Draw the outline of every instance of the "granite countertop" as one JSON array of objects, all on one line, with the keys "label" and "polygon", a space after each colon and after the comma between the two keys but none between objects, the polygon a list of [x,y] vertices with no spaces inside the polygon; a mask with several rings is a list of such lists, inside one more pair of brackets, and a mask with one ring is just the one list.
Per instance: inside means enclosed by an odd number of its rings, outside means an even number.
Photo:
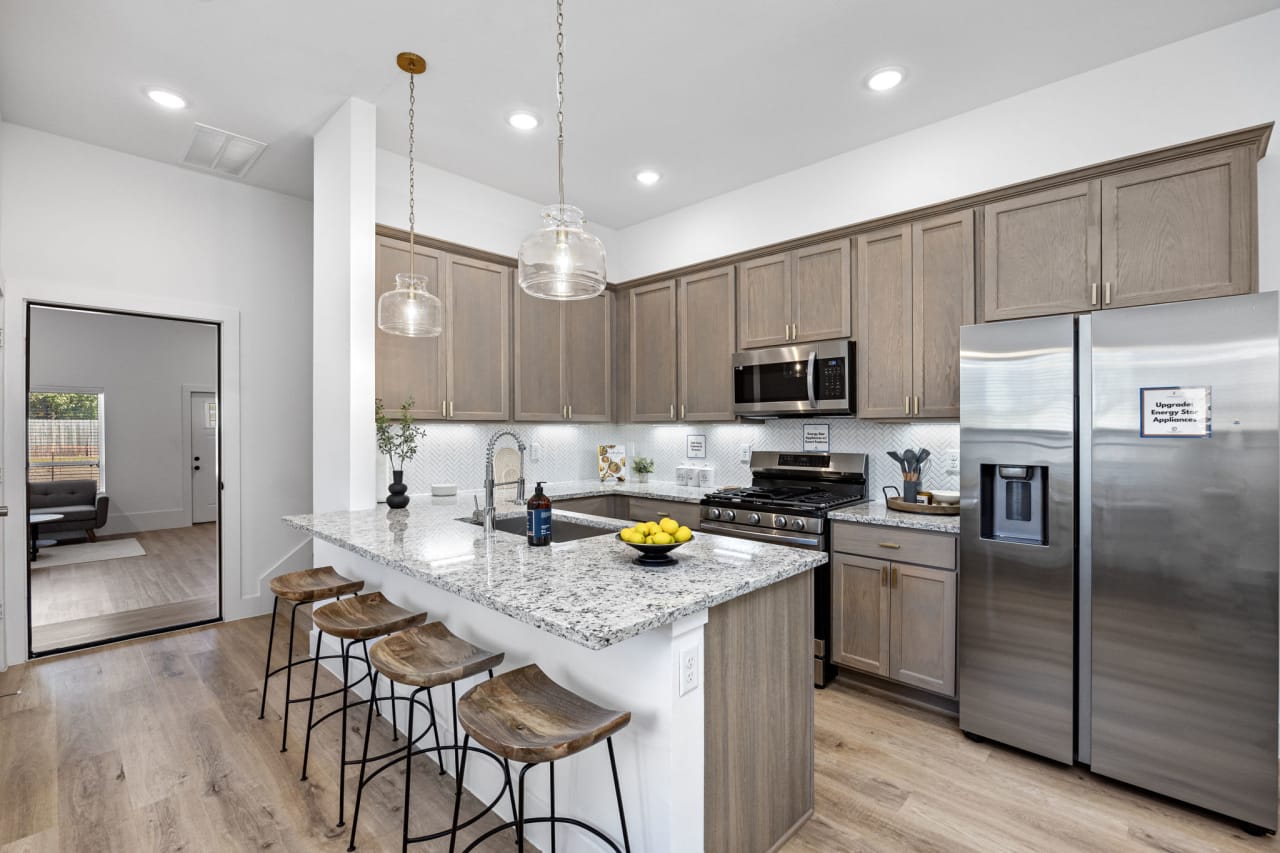
[{"label": "granite countertop", "polygon": [[959,516],[931,515],[905,512],[889,509],[885,503],[877,501],[834,510],[827,515],[830,520],[945,533],[958,535],[960,529]]},{"label": "granite countertop", "polygon": [[[701,533],[674,553],[679,565],[656,569],[642,568],[631,561],[639,554],[612,534],[542,547],[528,546],[524,536],[496,531],[487,539],[479,527],[461,519],[473,510],[473,489],[451,497],[416,496],[405,510],[371,509],[285,517],[285,523],[314,537],[590,649],[602,649],[826,563],[825,553]],[[603,487],[596,482],[594,491],[543,487],[554,497],[617,493],[687,501],[677,485],[652,484]],[[615,531],[630,523],[553,509],[554,516]],[[499,504],[499,517],[522,516],[523,511],[509,503]]]},{"label": "granite countertop", "polygon": [[[596,480],[553,482],[544,483],[544,492],[554,500],[613,495],[618,495],[693,503],[698,503],[708,492],[716,490],[710,487],[696,486],[684,486],[671,482],[658,482],[638,483],[630,480],[621,484],[606,484]],[[532,487],[527,487],[527,492],[532,495]]]}]

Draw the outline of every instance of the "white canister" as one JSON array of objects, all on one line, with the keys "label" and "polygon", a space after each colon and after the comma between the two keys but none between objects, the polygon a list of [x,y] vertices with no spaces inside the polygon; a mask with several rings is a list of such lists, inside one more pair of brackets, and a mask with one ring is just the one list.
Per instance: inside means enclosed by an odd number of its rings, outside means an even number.
[{"label": "white canister", "polygon": [[697,469],[697,486],[705,488],[711,488],[714,476],[714,468],[709,466],[704,466]]},{"label": "white canister", "polygon": [[689,485],[689,476],[690,468],[686,465],[678,465],[676,468],[676,481],[678,485],[683,486]]}]

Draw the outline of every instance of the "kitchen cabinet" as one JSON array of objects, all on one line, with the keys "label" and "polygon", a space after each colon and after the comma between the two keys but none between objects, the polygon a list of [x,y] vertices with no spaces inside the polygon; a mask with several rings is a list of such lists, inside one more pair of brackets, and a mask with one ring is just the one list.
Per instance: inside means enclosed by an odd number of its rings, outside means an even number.
[{"label": "kitchen cabinet", "polygon": [[695,531],[700,528],[701,504],[645,498],[629,497],[626,517],[634,521],[657,521],[664,517],[670,517]]},{"label": "kitchen cabinet", "polygon": [[959,327],[974,321],[974,211],[966,210],[862,234],[856,238],[858,286],[857,415],[863,418],[955,418],[959,416]]},{"label": "kitchen cabinet", "polygon": [[853,332],[852,313],[851,245],[848,239],[841,239],[744,262],[738,265],[738,346],[743,349],[784,345],[791,343],[851,337]]},{"label": "kitchen cabinet", "polygon": [[674,279],[636,288],[628,292],[630,341],[630,419],[635,422],[665,422],[675,420],[677,399],[677,284]]},{"label": "kitchen cabinet", "polygon": [[515,394],[515,421],[547,421],[608,422],[611,417],[611,294],[605,293],[591,299],[562,302],[533,297],[517,289],[515,295],[515,359],[514,372]]},{"label": "kitchen cabinet", "polygon": [[682,421],[730,421],[734,419],[734,384],[732,356],[735,351],[735,270],[730,266],[679,279],[677,291],[679,399],[677,416]]},{"label": "kitchen cabinet", "polygon": [[1239,146],[1124,171],[1091,180],[995,202],[984,207],[984,272],[983,321],[988,321],[1151,304],[1252,292],[1256,285],[1256,150],[1251,146]]},{"label": "kitchen cabinet", "polygon": [[955,697],[956,619],[956,540],[954,536],[864,525],[836,523],[832,533],[832,661],[839,665],[868,672],[908,685],[951,697]]},{"label": "kitchen cabinet", "polygon": [[375,297],[375,393],[392,412],[406,399],[416,401],[411,413],[417,420],[507,420],[510,415],[510,340],[511,272],[507,267],[422,247],[414,247],[415,272],[429,276],[428,290],[441,299],[444,309],[444,327],[439,337],[412,338],[388,334],[376,328],[376,298],[395,286],[395,274],[408,271],[409,244],[396,238],[379,236],[376,242]]}]

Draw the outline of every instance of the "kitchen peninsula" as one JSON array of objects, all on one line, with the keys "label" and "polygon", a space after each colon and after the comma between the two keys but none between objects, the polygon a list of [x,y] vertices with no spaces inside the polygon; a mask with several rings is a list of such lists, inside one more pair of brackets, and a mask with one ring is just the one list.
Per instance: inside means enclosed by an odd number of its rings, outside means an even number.
[{"label": "kitchen peninsula", "polygon": [[[507,652],[502,670],[535,662],[557,681],[603,705],[632,711],[632,724],[617,737],[619,769],[634,851],[769,850],[806,820],[813,807],[812,569],[826,562],[827,554],[700,533],[676,552],[679,565],[654,571],[632,564],[636,552],[612,535],[628,522],[556,509],[552,518],[599,528],[602,534],[541,547],[527,546],[524,536],[498,530],[488,536],[471,520],[472,492],[450,497],[415,496],[408,510],[377,509],[286,517],[285,522],[315,537],[315,559],[383,591],[399,604],[422,609],[474,643]],[[586,753],[565,761],[557,774],[557,797],[576,814],[620,838],[605,758]],[[672,486],[607,487],[567,484],[550,492],[582,497],[649,496],[688,502],[694,497]],[[487,802],[500,783],[496,769],[487,776],[468,767],[468,788]],[[547,813],[545,777],[528,790],[530,815]],[[436,702],[442,733],[454,730],[448,702]],[[510,501],[499,505],[498,521],[524,515]],[[533,833],[530,840],[547,850],[548,838]]]}]

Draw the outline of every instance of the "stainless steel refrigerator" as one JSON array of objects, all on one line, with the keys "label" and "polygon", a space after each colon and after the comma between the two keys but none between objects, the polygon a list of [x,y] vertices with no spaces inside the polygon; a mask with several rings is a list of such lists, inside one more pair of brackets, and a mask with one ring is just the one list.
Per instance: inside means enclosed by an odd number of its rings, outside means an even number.
[{"label": "stainless steel refrigerator", "polygon": [[1280,306],[1275,292],[1145,307],[969,326],[961,330],[961,543],[958,678],[962,730],[1060,761],[1090,764],[1092,771],[1228,815],[1256,829],[1276,830],[1280,563],[1280,445],[1277,396],[1280,389]]}]

